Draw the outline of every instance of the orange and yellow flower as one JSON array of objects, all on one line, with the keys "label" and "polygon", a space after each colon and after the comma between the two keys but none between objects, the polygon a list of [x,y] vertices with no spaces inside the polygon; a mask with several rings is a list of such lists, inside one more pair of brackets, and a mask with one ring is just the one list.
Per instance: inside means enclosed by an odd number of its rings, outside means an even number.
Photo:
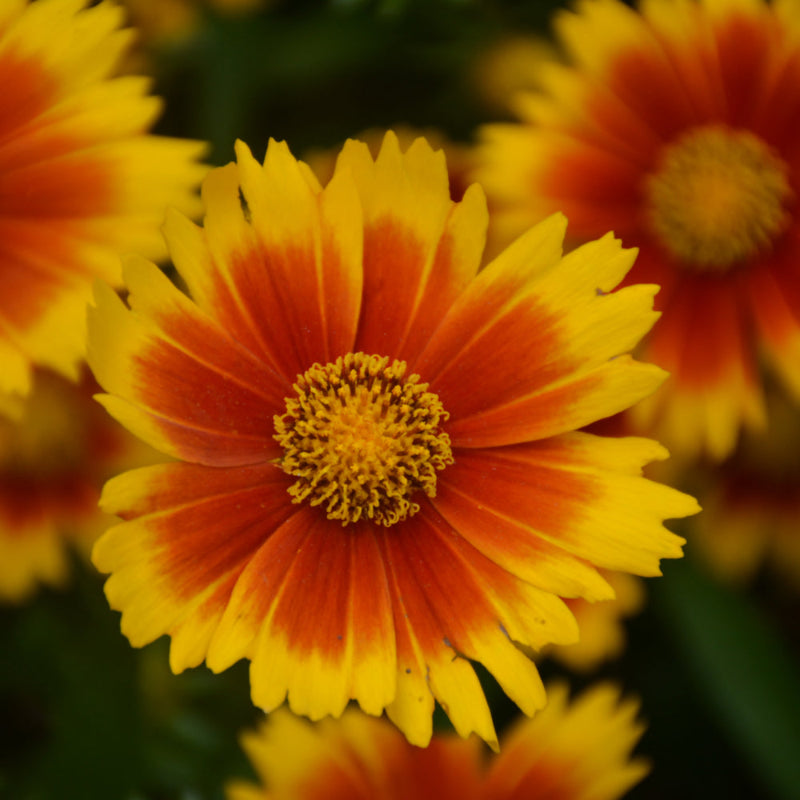
[{"label": "orange and yellow flower", "polygon": [[769,429],[758,436],[745,434],[732,457],[715,470],[697,470],[696,482],[705,499],[705,513],[694,522],[692,544],[714,572],[724,579],[741,582],[751,579],[765,562],[795,587],[800,589],[800,411],[783,393],[774,389],[767,393]]},{"label": "orange and yellow flower", "polygon": [[[396,136],[402,150],[407,150],[417,138],[425,138],[432,147],[445,153],[448,169],[450,196],[455,201],[461,200],[470,183],[469,175],[473,167],[473,148],[465,144],[454,142],[438,129],[434,128],[422,129],[405,125],[396,125],[391,129]],[[311,149],[303,155],[303,160],[312,170],[322,185],[326,185],[334,174],[337,158],[341,147]],[[371,128],[357,134],[354,138],[366,144],[373,158],[377,157],[388,129]]]},{"label": "orange and yellow flower", "polygon": [[146,135],[160,110],[160,100],[148,95],[149,80],[138,76],[110,77],[131,43],[133,31],[121,28],[123,10],[107,1],[88,8],[83,0],[7,0],[0,5],[0,149],[0,405],[7,407],[30,391],[33,365],[46,366],[76,381],[85,347],[85,308],[96,276],[117,285],[121,279],[119,252],[132,250],[157,259],[166,255],[159,229],[168,203],[195,214],[200,203],[193,195],[205,171],[196,161],[205,148],[200,143]]},{"label": "orange and yellow flower", "polygon": [[516,98],[522,91],[538,90],[542,62],[557,57],[552,44],[545,39],[527,35],[511,34],[491,42],[477,57],[470,71],[470,79],[478,99],[489,110],[505,118],[513,107]]},{"label": "orange and yellow flower", "polygon": [[488,759],[477,738],[464,739],[438,734],[425,749],[412,746],[384,720],[370,718],[351,708],[338,720],[325,720],[315,727],[282,709],[271,714],[255,731],[243,734],[242,743],[262,785],[241,781],[231,782],[227,790],[228,800],[405,800],[409,798],[429,800],[616,800],[638,783],[650,770],[645,759],[630,756],[645,727],[636,720],[638,703],[632,699],[621,700],[618,688],[606,683],[591,688],[570,703],[565,685],[548,686],[548,705],[533,719],[521,719],[504,735],[501,753]]},{"label": "orange and yellow flower", "polygon": [[580,0],[573,11],[559,12],[554,25],[570,61],[542,66],[542,92],[517,99],[521,123],[486,126],[479,175],[497,209],[497,236],[503,240],[556,208],[568,215],[574,240],[589,240],[610,229],[641,252],[627,282],[655,282],[663,287],[657,303],[664,315],[640,352],[673,375],[665,389],[633,412],[638,429],[653,432],[678,454],[694,457],[701,452],[719,460],[732,453],[741,427],[763,428],[765,416],[759,361],[760,355],[800,399],[800,219],[797,202],[800,174],[796,129],[800,123],[800,18],[795,0],[702,0],[642,0],[638,12],[618,0]]},{"label": "orange and yellow flower", "polygon": [[112,607],[122,610],[122,629],[135,647],[169,633],[175,671],[203,662],[216,671],[248,657],[254,703],[268,711],[284,703],[312,719],[341,714],[351,698],[370,714],[387,713],[415,744],[429,742],[435,699],[444,707],[459,733],[497,742],[489,709],[470,661],[482,662],[528,715],[544,704],[544,691],[534,664],[516,647],[573,641],[578,630],[561,597],[608,598],[614,593],[595,568],[659,575],[659,558],[680,556],[682,540],[662,527],[662,519],[695,513],[695,500],[641,477],[642,464],[666,455],[658,444],[641,438],[606,439],[574,430],[628,406],[658,387],[664,372],[625,355],[655,320],[652,285],[612,292],[634,260],[610,235],[562,257],[565,220],[557,215],[534,228],[479,273],[488,213],[480,186],[451,201],[445,158],[420,138],[404,154],[389,133],[376,160],[363,143],[348,141],[325,189],[283,143],[270,142],[263,166],[239,142],[238,162],[211,172],[202,189],[207,212],[203,229],[172,212],[164,229],[174,262],[193,299],[182,294],[153,264],[136,257],[125,266],[129,308],[110,288],[99,286],[89,321],[89,358],[111,414],[150,444],[181,461],[124,474],[106,484],[101,505],[125,520],[99,540],[93,553]]},{"label": "orange and yellow flower", "polygon": [[146,46],[166,46],[187,40],[199,34],[208,23],[209,12],[225,16],[242,16],[254,14],[272,3],[268,0],[121,0]]},{"label": "orange and yellow flower", "polygon": [[626,643],[625,619],[640,612],[644,605],[645,599],[644,587],[641,579],[625,573],[603,572],[603,576],[614,590],[614,599],[592,602],[580,598],[565,601],[578,622],[580,640],[573,644],[549,647],[543,653],[557,660],[575,672],[589,672],[599,667],[602,663],[619,657],[624,651]]},{"label": "orange and yellow flower", "polygon": [[20,419],[12,420],[0,417],[0,602],[19,602],[28,598],[40,583],[60,586],[69,576],[68,550],[72,545],[85,553],[112,519],[97,509],[102,484],[115,472],[144,462],[147,452],[143,446],[108,417],[92,398],[98,387],[88,374],[76,385],[49,371],[40,370],[35,373],[35,385]]}]

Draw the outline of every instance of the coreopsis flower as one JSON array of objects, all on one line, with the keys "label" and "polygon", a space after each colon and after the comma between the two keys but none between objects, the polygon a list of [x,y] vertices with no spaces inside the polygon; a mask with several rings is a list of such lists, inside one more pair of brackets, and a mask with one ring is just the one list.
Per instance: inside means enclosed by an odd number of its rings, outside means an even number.
[{"label": "coreopsis flower", "polygon": [[635,699],[621,699],[619,688],[609,683],[601,683],[586,690],[570,704],[567,686],[558,683],[548,687],[548,705],[533,720],[520,720],[504,736],[502,753],[492,761],[482,788],[482,799],[492,800],[525,798],[547,800],[556,797],[568,800],[614,800],[622,796],[648,774],[650,767],[646,760],[630,756],[644,730],[644,725],[636,720],[639,704]]},{"label": "coreopsis flower", "polygon": [[69,573],[69,548],[87,553],[97,536],[108,526],[111,518],[100,512],[97,507],[102,485],[115,472],[146,461],[146,449],[105,414],[91,396],[100,388],[88,374],[76,385],[49,371],[40,370],[35,373],[35,386],[25,405],[21,419],[0,418],[0,602],[19,602],[28,598],[41,583],[58,586],[67,580]]},{"label": "coreopsis flower", "polygon": [[478,100],[489,110],[504,117],[508,115],[515,98],[520,92],[539,88],[539,78],[542,62],[556,58],[557,54],[551,43],[543,38],[514,33],[494,40],[478,54],[470,70],[470,81],[474,88]]},{"label": "coreopsis flower", "polygon": [[774,389],[767,392],[769,427],[765,433],[758,435],[745,434],[731,458],[716,469],[704,468],[695,472],[695,481],[705,500],[706,512],[696,522],[693,532],[693,546],[714,573],[727,580],[741,582],[751,579],[765,563],[800,589],[800,411],[784,394]]},{"label": "coreopsis flower", "polygon": [[488,759],[475,736],[466,740],[449,735],[436,735],[426,749],[412,746],[384,720],[371,718],[351,708],[338,720],[325,720],[315,726],[281,709],[272,714],[255,730],[242,735],[242,743],[262,785],[241,781],[231,782],[227,790],[227,800],[367,800],[427,800],[553,800],[616,800],[643,779],[650,769],[645,759],[630,756],[645,727],[636,720],[638,702],[629,698],[621,701],[619,689],[610,684],[595,685],[570,703],[565,685],[548,686],[548,705],[532,719],[521,718],[503,737],[501,753]]},{"label": "coreopsis flower", "polygon": [[800,123],[800,26],[793,2],[642,0],[638,11],[617,0],[580,0],[573,11],[561,11],[554,26],[570,63],[542,65],[542,92],[516,98],[520,123],[486,126],[478,176],[485,186],[498,224],[495,235],[504,240],[556,208],[565,212],[575,241],[589,240],[610,229],[641,252],[626,281],[658,283],[662,288],[656,304],[664,313],[640,353],[670,371],[672,377],[662,392],[634,410],[637,429],[654,433],[679,455],[693,458],[702,452],[718,460],[732,453],[741,427],[762,428],[765,416],[758,357],[760,353],[797,398],[800,394],[800,226],[796,194],[800,177],[796,129]]},{"label": "coreopsis flower", "polygon": [[543,652],[576,672],[589,672],[599,667],[602,663],[620,657],[626,645],[625,619],[641,611],[645,600],[643,581],[637,577],[623,573],[604,572],[603,576],[614,589],[614,599],[592,602],[581,599],[566,600],[567,604],[575,617],[580,631],[580,641],[567,645],[549,647]]},{"label": "coreopsis flower", "polygon": [[199,4],[196,0],[122,0],[127,12],[139,35],[140,41],[147,46],[160,46],[183,42],[196,35],[202,28],[202,16]]},{"label": "coreopsis flower", "polygon": [[[455,142],[447,137],[443,132],[435,128],[427,128],[423,129],[406,125],[395,125],[391,130],[396,135],[402,150],[407,150],[417,138],[425,138],[434,149],[444,151],[447,162],[451,200],[459,201],[470,184],[469,175],[473,168],[473,148],[465,144]],[[334,174],[336,162],[341,146],[326,148],[312,148],[303,155],[303,160],[310,167],[321,184],[326,185]],[[373,158],[377,157],[388,129],[370,128],[357,134],[354,138],[366,144]]]},{"label": "coreopsis flower", "polygon": [[166,255],[159,229],[168,203],[195,214],[200,200],[193,195],[205,171],[196,161],[205,148],[201,143],[154,136],[145,133],[159,113],[160,101],[148,95],[149,80],[135,76],[112,78],[117,64],[130,46],[134,31],[122,28],[123,10],[107,1],[85,8],[88,3],[71,0],[38,0],[32,3],[10,0],[0,3],[0,130],[0,405],[7,406],[30,391],[33,365],[45,366],[77,381],[85,344],[85,309],[95,277],[120,284],[120,251],[134,251],[157,259]]},{"label": "coreopsis flower", "polygon": [[575,640],[578,631],[562,597],[608,598],[613,592],[595,567],[656,576],[660,557],[679,557],[682,540],[662,526],[663,519],[695,513],[695,500],[640,476],[641,465],[666,453],[646,439],[606,439],[573,431],[654,391],[664,373],[624,354],[654,322],[651,285],[611,293],[635,257],[609,235],[562,258],[565,219],[557,215],[533,229],[479,273],[487,213],[481,187],[470,187],[458,203],[451,201],[445,159],[420,138],[404,154],[389,133],[375,161],[364,143],[347,142],[325,189],[283,143],[270,142],[263,165],[237,143],[238,162],[212,172],[202,188],[207,211],[203,229],[174,212],[164,227],[173,260],[193,299],[183,294],[150,262],[132,258],[125,269],[129,308],[110,288],[99,286],[90,319],[89,361],[107,394],[101,401],[123,425],[178,461],[122,475],[106,485],[101,505],[125,520],[100,538],[93,553],[113,608],[122,610],[122,629],[135,647],[169,633],[171,666],[177,671],[204,661],[215,672],[248,658],[253,701],[268,712],[283,703],[312,719],[341,714],[351,698],[372,715],[385,711],[415,744],[430,740],[434,700],[441,702],[459,732],[496,742],[490,711],[469,660],[482,662],[527,714],[544,705],[544,691],[533,663],[517,647]]},{"label": "coreopsis flower", "polygon": [[209,12],[223,16],[232,17],[250,15],[271,4],[267,0],[121,0],[145,43],[150,46],[168,46],[186,41],[198,35],[208,23]]}]

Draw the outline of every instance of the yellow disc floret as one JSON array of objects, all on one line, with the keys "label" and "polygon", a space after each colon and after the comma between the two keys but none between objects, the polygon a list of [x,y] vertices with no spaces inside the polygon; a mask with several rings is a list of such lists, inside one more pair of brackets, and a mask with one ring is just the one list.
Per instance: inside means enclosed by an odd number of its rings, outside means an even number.
[{"label": "yellow disc floret", "polygon": [[36,389],[26,401],[22,418],[18,420],[8,419],[0,415],[0,475],[21,477],[33,480],[65,472],[78,466],[85,458],[87,432],[85,419],[78,404],[81,399],[77,389],[62,379],[48,372],[41,372],[36,378]]},{"label": "yellow disc floret", "polygon": [[681,262],[701,270],[723,270],[771,246],[775,239],[785,228],[789,218],[785,206],[791,195],[787,166],[766,143],[748,131],[732,129],[722,125],[708,125],[691,130],[666,148],[656,172],[650,175],[646,188],[650,226],[664,246]]},{"label": "yellow disc floret", "polygon": [[313,506],[323,506],[329,519],[340,520],[345,525],[365,518],[388,527],[416,513],[420,506],[411,499],[418,490],[435,497],[437,472],[453,462],[449,436],[438,428],[449,417],[437,395],[415,374],[405,377],[406,362],[360,353],[351,353],[325,365],[315,364],[293,385],[297,396],[286,399],[286,413],[275,417],[275,437],[285,451],[279,462],[284,471],[298,480],[288,489],[295,503],[307,500]]}]

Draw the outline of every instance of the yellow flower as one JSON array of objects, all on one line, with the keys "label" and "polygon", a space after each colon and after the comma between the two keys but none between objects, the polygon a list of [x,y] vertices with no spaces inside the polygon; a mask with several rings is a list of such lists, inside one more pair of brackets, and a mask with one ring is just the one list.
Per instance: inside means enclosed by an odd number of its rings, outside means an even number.
[{"label": "yellow flower", "polygon": [[254,703],[270,711],[287,699],[293,711],[315,718],[341,714],[351,697],[372,715],[385,710],[415,744],[430,740],[435,699],[446,709],[458,732],[496,741],[490,712],[469,660],[481,661],[527,714],[546,700],[537,671],[515,643],[534,648],[577,638],[575,622],[560,597],[610,598],[613,592],[594,566],[644,575],[659,575],[659,558],[680,556],[682,540],[662,527],[662,519],[695,513],[695,500],[641,477],[642,464],[666,455],[657,443],[642,439],[604,439],[574,430],[628,406],[655,389],[664,373],[624,354],[654,322],[652,285],[612,292],[635,257],[609,235],[562,258],[565,219],[556,215],[531,231],[479,273],[488,212],[479,186],[452,202],[444,157],[420,138],[403,154],[391,132],[374,162],[365,144],[349,140],[325,189],[282,143],[270,142],[263,166],[239,143],[238,162],[212,172],[204,184],[205,227],[199,228],[175,212],[165,227],[170,253],[193,298],[186,297],[152,264],[136,258],[126,264],[129,309],[109,288],[100,286],[90,318],[89,357],[110,412],[133,432],[180,461],[126,474],[107,483],[101,505],[126,520],[99,540],[93,553],[112,607],[122,610],[122,629],[136,647],[170,633],[173,670],[205,662],[215,671],[248,657]]},{"label": "yellow flower", "polygon": [[475,88],[477,96],[488,109],[505,116],[513,108],[516,96],[521,92],[538,89],[540,84],[540,72],[543,61],[552,59],[557,56],[553,47],[546,39],[514,34],[492,42],[484,51],[479,54],[471,70],[471,83]]},{"label": "yellow flower", "polygon": [[728,580],[742,582],[751,579],[766,561],[796,587],[800,589],[800,410],[784,394],[774,389],[767,393],[770,422],[768,430],[758,436],[745,434],[733,456],[719,468],[698,470],[694,477],[705,498],[706,511],[694,524],[693,545],[715,573]]},{"label": "yellow flower", "polygon": [[140,36],[140,42],[146,46],[156,46],[177,43],[188,39],[197,34],[202,27],[202,17],[200,3],[195,0],[123,0],[126,9]]},{"label": "yellow flower", "polygon": [[96,276],[117,285],[120,281],[119,252],[133,250],[157,259],[166,255],[159,230],[167,204],[197,213],[194,191],[205,171],[197,162],[205,147],[199,143],[145,135],[161,108],[158,99],[148,95],[149,80],[135,75],[112,79],[116,65],[130,45],[134,31],[121,28],[123,11],[107,1],[86,9],[80,0],[39,0],[31,4],[7,0],[0,5],[0,247],[0,404],[30,392],[32,365],[44,365],[74,380],[85,348],[85,308]]},{"label": "yellow flower", "polygon": [[251,15],[270,5],[272,0],[121,0],[146,45],[153,46],[164,46],[187,40],[199,34],[204,25],[208,24],[208,10],[220,15],[237,17]]},{"label": "yellow flower", "polygon": [[[397,137],[402,150],[407,150],[417,138],[425,138],[434,149],[443,151],[446,157],[448,170],[450,195],[454,201],[460,201],[469,185],[468,176],[473,166],[473,148],[467,145],[454,142],[436,128],[419,129],[412,126],[399,125],[393,127],[392,131]],[[333,176],[340,147],[334,148],[313,148],[304,154],[303,159],[311,168],[322,185],[326,185]],[[353,138],[366,143],[373,158],[377,157],[388,129],[372,128],[361,132]]]},{"label": "yellow flower", "polygon": [[0,602],[19,602],[29,598],[40,582],[59,587],[69,576],[68,547],[74,544],[80,551],[88,551],[99,533],[109,524],[110,518],[100,512],[97,506],[103,482],[117,471],[145,462],[147,449],[110,419],[91,397],[99,388],[87,372],[78,386],[48,371],[38,370],[35,376],[35,388],[25,404],[21,418],[13,420],[0,417]]},{"label": "yellow flower", "polygon": [[516,800],[616,800],[649,773],[647,761],[630,756],[645,727],[635,720],[639,704],[633,700],[620,700],[620,691],[610,683],[593,686],[570,704],[565,685],[548,686],[548,706],[533,719],[520,719],[503,737],[501,753],[488,759],[478,740],[438,735],[425,750],[411,745],[383,720],[368,717],[351,708],[338,720],[324,720],[315,727],[283,710],[275,711],[254,731],[243,734],[242,742],[263,786],[239,781],[231,783],[226,791],[228,800],[406,800]]},{"label": "yellow flower", "polygon": [[628,574],[607,572],[602,574],[613,588],[615,597],[610,600],[591,602],[581,599],[568,600],[567,604],[577,621],[580,632],[579,642],[568,645],[548,647],[544,654],[554,658],[575,672],[590,672],[606,661],[619,657],[624,650],[626,642],[624,619],[641,611],[645,599],[643,583],[640,579]]},{"label": "yellow flower", "polygon": [[742,425],[760,430],[766,419],[758,360],[761,352],[796,397],[800,397],[800,226],[796,193],[800,175],[795,131],[800,123],[800,20],[794,0],[765,3],[760,0],[642,0],[639,12],[617,0],[584,0],[555,18],[556,31],[570,63],[542,65],[542,92],[518,99],[521,123],[485,127],[478,174],[498,212],[496,235],[504,240],[556,208],[567,214],[575,241],[589,240],[610,229],[641,253],[627,281],[658,283],[662,289],[656,304],[664,314],[639,353],[670,371],[672,377],[662,391],[632,412],[639,430],[653,432],[679,455],[724,458],[732,452]]}]

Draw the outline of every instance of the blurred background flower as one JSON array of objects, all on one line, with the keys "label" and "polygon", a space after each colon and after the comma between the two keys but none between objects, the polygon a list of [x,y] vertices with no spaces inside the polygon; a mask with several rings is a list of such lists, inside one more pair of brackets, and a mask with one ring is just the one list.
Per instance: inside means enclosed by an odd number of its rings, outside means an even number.
[{"label": "blurred background flower", "polygon": [[533,718],[522,718],[505,733],[499,754],[491,754],[474,736],[465,740],[448,733],[435,737],[427,748],[413,747],[383,720],[372,718],[351,708],[338,720],[324,720],[315,727],[283,710],[275,711],[254,730],[243,733],[242,742],[263,786],[236,781],[228,787],[228,800],[439,800],[617,800],[650,771],[646,761],[631,754],[645,727],[637,719],[638,701],[620,698],[620,689],[610,684],[596,684],[571,701],[565,683],[547,686],[549,704]]},{"label": "blurred background flower", "polygon": [[0,104],[0,412],[19,413],[19,402],[30,391],[32,366],[46,366],[74,380],[85,348],[85,308],[95,277],[118,285],[120,277],[119,252],[123,250],[147,252],[156,259],[166,254],[159,230],[166,204],[177,205],[189,213],[197,211],[196,189],[206,169],[198,162],[206,147],[200,142],[152,135],[148,133],[162,106],[159,99],[149,94],[150,82],[145,76],[117,76],[118,65],[130,47],[134,32],[124,26],[124,10],[108,2],[84,9],[86,3],[63,0],[39,0],[35,3],[5,2],[0,7],[0,81],[4,88]]},{"label": "blurred background flower", "polygon": [[84,368],[81,383],[74,384],[48,370],[37,370],[34,377],[34,388],[19,419],[0,418],[0,602],[20,602],[29,598],[39,582],[61,587],[69,578],[69,544],[86,557],[95,539],[114,519],[98,510],[98,501],[103,483],[119,470],[146,463],[156,454],[128,434],[104,414],[92,397],[100,388]]},{"label": "blurred background flower", "polygon": [[568,56],[567,62],[543,58],[540,65],[541,91],[518,94],[514,99],[520,122],[484,126],[475,178],[483,182],[495,209],[497,247],[545,214],[559,209],[569,217],[576,241],[590,240],[610,228],[641,253],[628,279],[661,286],[657,304],[664,316],[640,350],[671,373],[669,385],[630,412],[635,428],[658,438],[679,455],[705,455],[719,461],[732,453],[742,426],[761,431],[765,425],[760,356],[796,400],[800,400],[800,226],[795,196],[800,182],[796,128],[800,122],[800,21],[793,3],[737,2],[644,2],[640,12],[617,0],[584,0],[554,16],[555,31]]},{"label": "blurred background flower", "polygon": [[694,524],[696,547],[712,571],[723,578],[741,583],[754,580],[763,566],[768,564],[770,581],[786,581],[786,586],[800,592],[800,413],[794,401],[774,385],[767,393],[766,400],[770,423],[768,429],[762,433],[745,432],[733,456],[716,469],[708,464],[700,466],[693,480],[705,498],[704,514]]},{"label": "blurred background flower", "polygon": [[598,669],[603,663],[621,656],[626,646],[626,619],[641,611],[645,602],[645,590],[643,581],[637,577],[629,574],[604,571],[600,572],[614,590],[615,597],[610,600],[591,602],[581,599],[568,600],[567,604],[577,620],[581,638],[575,644],[547,647],[542,650],[543,655],[554,658],[576,673],[589,673]]}]

